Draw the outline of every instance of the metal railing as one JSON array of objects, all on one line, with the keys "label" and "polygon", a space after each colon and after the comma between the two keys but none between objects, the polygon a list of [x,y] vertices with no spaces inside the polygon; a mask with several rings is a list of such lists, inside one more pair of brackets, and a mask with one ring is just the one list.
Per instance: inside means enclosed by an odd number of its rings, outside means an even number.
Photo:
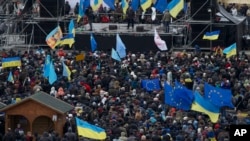
[{"label": "metal railing", "polygon": [[1,35],[0,36],[0,47],[3,48],[10,48],[16,46],[21,46],[26,44],[27,37],[26,35],[12,34],[3,34]]}]

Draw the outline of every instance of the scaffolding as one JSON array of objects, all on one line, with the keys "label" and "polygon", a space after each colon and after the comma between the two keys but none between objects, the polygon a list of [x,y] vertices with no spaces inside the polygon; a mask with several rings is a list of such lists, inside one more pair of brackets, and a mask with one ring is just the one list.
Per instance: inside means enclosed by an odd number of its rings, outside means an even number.
[{"label": "scaffolding", "polygon": [[[63,12],[57,13],[60,15],[55,17],[40,1],[36,1],[38,2],[36,6],[39,5],[40,9],[42,7],[47,12],[50,17],[40,17],[39,11],[38,13],[34,13],[33,10],[34,6],[30,7],[26,13],[22,13],[21,15],[17,15],[17,13],[13,12],[10,14],[8,9],[6,5],[14,1],[6,0],[0,0],[0,4],[3,8],[4,13],[3,11],[2,17],[1,15],[3,21],[6,25],[7,29],[4,34],[0,34],[0,47],[3,48],[24,47],[29,49],[30,47],[43,46],[47,46],[45,42],[43,43],[45,44],[38,44],[34,42],[34,35],[36,34],[34,31],[34,26],[38,27],[41,32],[45,35],[49,34],[38,24],[41,22],[51,21],[58,22],[68,22],[70,18],[72,18],[73,17],[69,15],[67,16],[61,16]],[[172,38],[172,45],[171,43],[172,49],[178,49],[180,46],[182,50],[183,48],[184,47],[189,47],[192,43],[191,36],[190,36],[192,31],[188,30],[190,25],[189,25],[191,21],[188,20],[192,17],[190,17],[189,12],[187,12],[181,17],[170,24],[170,31]],[[31,28],[30,27],[32,28],[31,32],[27,33],[25,32],[27,28]],[[25,6],[25,4],[30,0],[22,0]],[[59,12],[63,9],[59,9],[58,5],[56,6]],[[0,15],[1,13],[1,8],[0,10]]]},{"label": "scaffolding", "polygon": [[[15,47],[28,48],[36,46],[45,46],[45,43],[40,45],[37,45],[34,41],[34,37],[35,33],[34,28],[35,26],[39,28],[39,30],[45,35],[49,34],[38,24],[41,22],[51,21],[58,22],[65,22],[63,21],[69,17],[61,16],[56,16],[58,17],[53,16],[49,10],[39,1],[34,2],[31,7],[26,7],[25,8],[26,4],[30,2],[30,0],[11,0],[13,1],[7,0],[0,0],[0,27],[2,26],[4,30],[2,33],[0,31],[0,48],[6,48],[6,49]],[[50,17],[40,17],[40,7],[44,7],[42,8],[47,12]],[[25,29],[32,27],[31,32],[27,33]],[[26,10],[22,13],[18,13],[21,11],[25,9],[26,8]],[[22,5],[23,6],[18,6],[18,5],[21,1]],[[12,6],[12,10],[11,11],[10,6]],[[17,9],[21,7],[23,8],[21,9]]]}]

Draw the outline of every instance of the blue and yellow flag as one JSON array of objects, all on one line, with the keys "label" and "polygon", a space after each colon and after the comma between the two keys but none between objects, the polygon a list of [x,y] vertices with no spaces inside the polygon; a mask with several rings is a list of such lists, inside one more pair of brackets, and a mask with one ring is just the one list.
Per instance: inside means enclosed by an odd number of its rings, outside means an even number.
[{"label": "blue and yellow flag", "polygon": [[123,0],[121,1],[121,5],[123,12],[123,14],[127,14],[126,13],[129,6],[127,0]]},{"label": "blue and yellow flag", "polygon": [[119,61],[120,63],[121,59],[118,54],[114,48],[112,48],[111,57],[112,58],[115,60]]},{"label": "blue and yellow flag", "polygon": [[176,18],[179,13],[179,11],[180,13],[182,9],[183,11],[184,5],[184,0],[172,0],[168,5],[167,9],[168,9],[171,16],[175,18]]},{"label": "blue and yellow flag", "polygon": [[71,35],[72,33],[74,38],[75,36],[75,29],[74,20],[72,19],[71,18],[68,28],[69,31],[68,31]]},{"label": "blue and yellow flag", "polygon": [[93,11],[98,11],[98,10],[103,2],[103,0],[91,0],[90,3],[91,6]]},{"label": "blue and yellow flag", "polygon": [[84,9],[83,11],[84,4],[84,0],[80,0],[79,9],[78,11],[77,24],[83,16],[84,14]]},{"label": "blue and yellow flag", "polygon": [[157,0],[154,5],[155,8],[162,13],[166,10],[168,5],[167,0]]},{"label": "blue and yellow flag", "polygon": [[132,0],[131,3],[131,8],[135,11],[137,11],[139,7],[140,1],[141,0]]},{"label": "blue and yellow flag", "polygon": [[105,4],[107,4],[110,9],[115,10],[115,0],[103,0]]},{"label": "blue and yellow flag", "polygon": [[142,9],[144,10],[142,11],[146,11],[150,6],[151,8],[152,2],[152,0],[140,0],[140,4]]},{"label": "blue and yellow flag", "polygon": [[236,43],[233,44],[223,50],[223,53],[226,54],[226,58],[231,58],[229,57],[233,56],[237,54],[237,48]]},{"label": "blue and yellow flag", "polygon": [[20,67],[21,65],[21,61],[20,57],[11,57],[7,58],[3,58],[2,61],[2,66],[3,68],[12,67]]},{"label": "blue and yellow flag", "polygon": [[63,66],[63,76],[67,77],[70,82],[71,79],[71,72],[67,65],[66,66],[64,62],[62,62]]},{"label": "blue and yellow flag", "polygon": [[10,70],[7,80],[9,82],[14,83],[14,79],[11,71]]},{"label": "blue and yellow flag", "polygon": [[211,122],[216,123],[218,121],[220,112],[220,108],[219,107],[214,105],[207,99],[206,99],[203,97],[196,91],[194,97],[195,95],[195,99],[192,105],[191,110],[204,113],[204,114],[208,115],[211,121]]},{"label": "blue and yellow flag", "polygon": [[105,140],[107,137],[105,130],[97,126],[90,124],[89,123],[82,120],[76,117],[75,120],[76,120],[76,124],[79,137],[80,136],[82,136],[90,139],[101,140]]},{"label": "blue and yellow flag", "polygon": [[208,32],[206,32],[203,37],[203,39],[212,40],[217,40],[219,38],[220,30],[216,31]]},{"label": "blue and yellow flag", "polygon": [[74,43],[75,42],[74,37],[72,33],[70,33],[68,34],[62,38],[61,39],[58,44],[58,45],[62,46],[63,45],[69,45],[70,49]]},{"label": "blue and yellow flag", "polygon": [[58,27],[57,27],[48,34],[46,38],[46,42],[48,46],[52,49],[55,49],[56,46],[59,45],[61,39],[63,34],[62,35],[62,31],[59,25]]}]

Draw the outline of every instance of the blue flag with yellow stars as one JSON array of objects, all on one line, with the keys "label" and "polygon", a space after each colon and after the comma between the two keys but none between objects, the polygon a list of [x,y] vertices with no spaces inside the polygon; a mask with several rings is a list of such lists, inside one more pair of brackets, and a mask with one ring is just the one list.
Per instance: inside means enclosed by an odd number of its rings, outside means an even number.
[{"label": "blue flag with yellow stars", "polygon": [[230,89],[224,89],[215,87],[206,83],[205,82],[204,93],[204,97],[210,101],[210,102],[219,107],[227,107],[234,108],[234,105],[232,103],[232,93]]},{"label": "blue flag with yellow stars", "polygon": [[183,86],[179,86],[179,84],[174,87],[171,86],[167,83],[165,83],[164,86],[164,92],[165,100],[165,104],[167,104],[176,108],[187,111],[191,109],[191,107],[194,97],[193,92],[190,90],[189,90]]},{"label": "blue flag with yellow stars", "polygon": [[160,90],[161,88],[160,87],[160,83],[159,79],[150,79],[152,80],[148,79],[142,80],[142,81],[141,85],[142,83],[142,88],[146,89],[147,91],[151,91]]}]

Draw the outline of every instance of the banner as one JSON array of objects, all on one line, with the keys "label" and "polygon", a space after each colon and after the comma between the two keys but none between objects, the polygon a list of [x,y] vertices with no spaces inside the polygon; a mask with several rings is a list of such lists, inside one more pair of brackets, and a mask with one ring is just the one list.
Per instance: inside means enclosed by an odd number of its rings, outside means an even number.
[{"label": "banner", "polygon": [[2,61],[2,66],[3,68],[12,67],[16,67],[21,66],[21,61],[20,57],[13,57],[9,58],[3,58]]},{"label": "banner", "polygon": [[80,55],[76,55],[76,61],[80,61],[84,60],[85,57],[84,54],[78,54]]}]

